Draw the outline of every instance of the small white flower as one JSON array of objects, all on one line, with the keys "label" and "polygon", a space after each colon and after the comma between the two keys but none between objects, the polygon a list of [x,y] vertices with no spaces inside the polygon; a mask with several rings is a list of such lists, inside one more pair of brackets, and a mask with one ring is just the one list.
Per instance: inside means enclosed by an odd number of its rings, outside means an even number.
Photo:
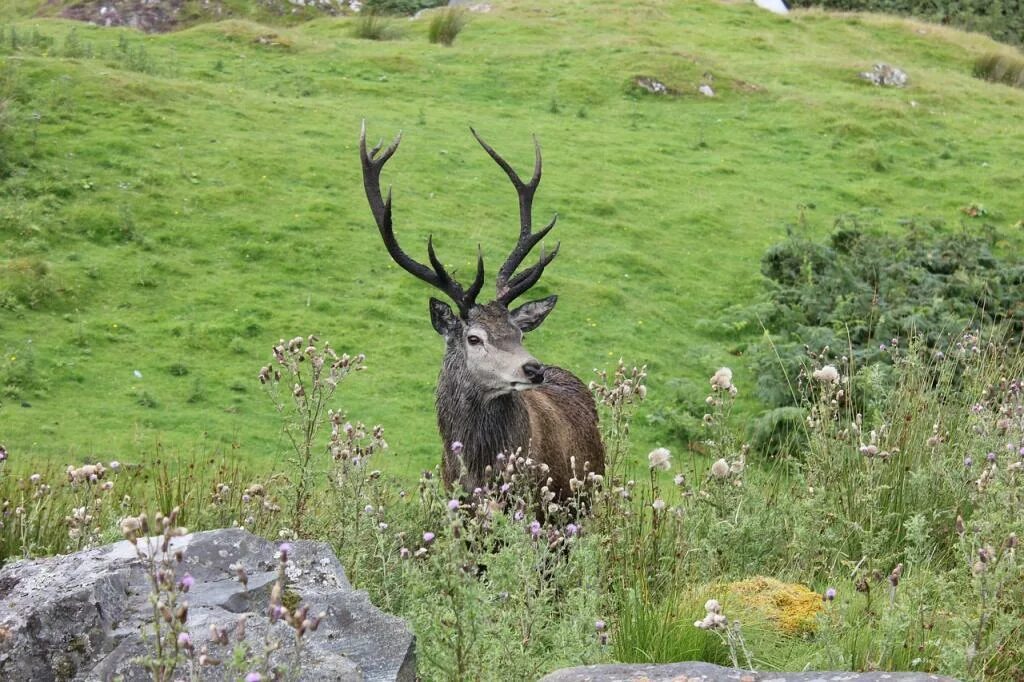
[{"label": "small white flower", "polygon": [[704,607],[707,613],[721,613],[721,606],[717,599],[708,599],[705,604]]},{"label": "small white flower", "polygon": [[732,385],[732,370],[727,367],[722,367],[710,378],[710,383],[713,390],[728,390]]},{"label": "small white flower", "polygon": [[655,500],[652,504],[653,509],[659,512],[664,510],[666,505],[665,501],[659,498]]},{"label": "small white flower", "polygon": [[653,450],[648,454],[649,466],[652,469],[656,469],[662,471],[668,471],[671,467],[671,453],[667,448],[661,447]]},{"label": "small white flower", "polygon": [[686,478],[684,474],[680,473],[674,477],[674,481],[675,485],[679,486],[683,486],[686,482]]},{"label": "small white flower", "polygon": [[838,382],[840,377],[839,373],[836,367],[832,365],[826,365],[812,373],[813,378],[827,384],[834,384]]},{"label": "small white flower", "polygon": [[711,467],[711,474],[714,478],[721,479],[728,477],[730,472],[730,467],[727,461],[723,457],[714,462]]}]

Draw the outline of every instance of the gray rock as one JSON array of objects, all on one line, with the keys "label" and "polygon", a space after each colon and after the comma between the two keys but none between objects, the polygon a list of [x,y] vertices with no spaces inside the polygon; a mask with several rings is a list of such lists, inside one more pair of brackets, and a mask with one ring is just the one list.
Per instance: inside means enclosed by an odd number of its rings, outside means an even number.
[{"label": "gray rock", "polygon": [[541,682],[854,682],[957,682],[952,678],[924,673],[894,673],[876,672],[864,673],[842,672],[810,672],[794,673],[772,672],[752,672],[723,667],[703,662],[684,662],[658,665],[650,664],[615,664],[578,667],[556,671],[542,678]]},{"label": "gray rock", "polygon": [[[148,578],[132,544],[125,541],[71,555],[13,563],[0,570],[0,679],[46,681],[55,680],[106,681],[118,676],[129,682],[152,679],[136,659],[149,653],[151,630]],[[317,631],[304,636],[300,679],[382,682],[415,680],[414,638],[406,623],[375,608],[364,593],[353,589],[327,543],[296,541],[289,556],[287,590],[310,607],[310,613],[327,613]],[[189,604],[188,629],[197,652],[205,644],[216,657],[229,660],[234,641],[226,647],[210,643],[210,624],[233,630],[240,617],[247,614],[246,638],[255,653],[261,652],[268,631],[285,645],[273,656],[287,662],[292,654],[293,629],[280,621],[271,625],[265,613],[277,574],[276,545],[240,529],[223,529],[174,538],[170,550],[184,550],[184,561],[177,574],[190,573],[196,582],[185,597]],[[240,676],[221,665],[201,668],[202,680],[236,679]],[[235,578],[234,563],[243,564],[249,577],[247,591]],[[179,668],[184,679],[188,674],[188,663]]]},{"label": "gray rock", "polygon": [[877,63],[871,71],[859,73],[860,77],[878,86],[893,87],[905,87],[908,83],[908,77],[905,71],[899,68],[883,63]]}]

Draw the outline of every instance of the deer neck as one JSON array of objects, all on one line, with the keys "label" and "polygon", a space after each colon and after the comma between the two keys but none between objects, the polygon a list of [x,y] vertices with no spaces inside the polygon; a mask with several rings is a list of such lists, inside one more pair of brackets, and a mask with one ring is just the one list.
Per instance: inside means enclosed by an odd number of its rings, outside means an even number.
[{"label": "deer neck", "polygon": [[438,381],[436,400],[438,424],[444,443],[446,458],[452,457],[451,444],[459,441],[463,447],[461,455],[467,476],[462,481],[464,487],[470,490],[483,484],[486,467],[495,465],[498,453],[511,453],[521,447],[525,453],[529,445],[530,423],[525,401],[521,393],[488,394],[472,381],[465,363],[465,358],[456,352],[447,352]]}]

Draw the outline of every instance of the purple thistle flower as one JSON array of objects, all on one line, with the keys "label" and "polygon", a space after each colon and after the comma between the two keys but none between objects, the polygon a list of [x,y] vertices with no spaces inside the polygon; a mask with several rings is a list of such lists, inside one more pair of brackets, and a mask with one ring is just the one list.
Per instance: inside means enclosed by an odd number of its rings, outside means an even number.
[{"label": "purple thistle flower", "polygon": [[[503,493],[507,493],[510,489],[512,484],[508,483],[504,483],[500,488],[500,492]],[[1023,457],[1024,455],[1024,448],[1022,448],[1021,452]]]},{"label": "purple thistle flower", "polygon": [[447,504],[448,510],[454,512],[459,510],[460,504],[457,499],[451,499]]},{"label": "purple thistle flower", "polygon": [[432,532],[428,531],[423,533],[422,539],[424,544],[427,545],[431,544],[435,539],[436,535]]},{"label": "purple thistle flower", "polygon": [[244,679],[245,682],[262,682],[262,675],[258,672],[249,672]]},{"label": "purple thistle flower", "polygon": [[597,632],[602,632],[606,629],[606,624],[603,619],[596,620],[594,625]]},{"label": "purple thistle flower", "polygon": [[288,554],[294,549],[291,543],[285,542],[279,546],[279,550],[281,557],[281,561],[287,561]]},{"label": "purple thistle flower", "polygon": [[579,529],[576,524],[571,523],[566,526],[565,531],[565,535],[569,537],[577,536]]},{"label": "purple thistle flower", "polygon": [[195,583],[195,579],[189,573],[185,573],[179,582],[180,589],[184,592],[188,592]]},{"label": "purple thistle flower", "polygon": [[971,457],[965,457],[964,460],[964,466],[965,468],[969,468],[973,465],[973,461]]},{"label": "purple thistle flower", "polygon": [[178,645],[182,647],[187,648],[191,646],[191,639],[189,633],[185,632],[180,632],[177,638]]},{"label": "purple thistle flower", "polygon": [[837,597],[837,592],[834,587],[830,587],[825,590],[824,595],[824,599],[827,601],[832,601]]},{"label": "purple thistle flower", "polygon": [[8,456],[8,452],[5,447],[1,444],[0,445],[0,462],[6,461],[6,460]]},{"label": "purple thistle flower", "polygon": [[524,516],[524,514],[521,510],[517,510],[514,514],[513,518],[514,518],[515,521],[519,521],[523,520]]},{"label": "purple thistle flower", "polygon": [[541,529],[541,525],[539,521],[535,520],[530,523],[529,530],[531,535],[534,540],[538,539],[540,535]]},{"label": "purple thistle flower", "polygon": [[453,441],[451,444],[451,452],[456,455],[458,455],[462,453],[464,447],[462,441]]},{"label": "purple thistle flower", "polygon": [[986,456],[987,462],[991,463],[995,462],[997,457],[995,452],[988,452]]},{"label": "purple thistle flower", "polygon": [[411,553],[409,549],[405,547],[401,547],[399,551],[400,558],[404,560],[411,558]]}]

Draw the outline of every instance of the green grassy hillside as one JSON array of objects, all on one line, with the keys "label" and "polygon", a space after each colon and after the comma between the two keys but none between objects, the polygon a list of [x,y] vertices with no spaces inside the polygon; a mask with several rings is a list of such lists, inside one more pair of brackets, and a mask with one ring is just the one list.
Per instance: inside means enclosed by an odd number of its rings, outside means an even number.
[{"label": "green grassy hillside", "polygon": [[[342,400],[351,417],[386,425],[396,471],[434,465],[433,387],[443,348],[426,315],[429,289],[389,263],[363,197],[356,144],[361,119],[375,138],[404,130],[404,143],[383,175],[395,187],[395,228],[406,250],[423,257],[431,233],[444,262],[466,275],[479,242],[492,273],[516,239],[515,191],[469,135],[470,124],[524,173],[532,162],[531,133],[544,145],[545,175],[535,205],[538,223],[557,210],[562,252],[533,293],[561,295],[557,310],[528,341],[535,356],[588,377],[619,358],[649,363],[654,407],[677,376],[702,381],[722,363],[742,367],[742,345],[757,329],[724,330],[713,322],[724,307],[750,299],[759,289],[759,257],[804,212],[809,235],[825,234],[835,216],[871,207],[889,224],[911,215],[959,222],[965,204],[984,204],[989,222],[1007,230],[1024,217],[1019,164],[1024,154],[1024,91],[973,79],[971,65],[984,52],[1010,50],[983,37],[893,18],[796,13],[785,18],[732,2],[505,2],[476,15],[451,49],[427,43],[426,20],[398,20],[401,38],[379,43],[354,38],[351,18],[323,18],[286,29],[233,20],[155,36],[34,17],[33,2],[9,6],[0,46],[0,348],[0,439],[12,453],[64,462],[94,456],[149,457],[158,447],[173,453],[235,448],[247,460],[271,463],[283,452],[277,420],[255,377],[277,339],[314,332],[342,351],[367,353],[369,370],[345,385]],[[855,76],[879,60],[897,64],[911,76],[906,90],[877,89]],[[656,77],[682,94],[663,98],[637,93],[630,82],[639,75]],[[695,92],[706,73],[713,76],[714,99]],[[661,438],[654,429],[637,435],[644,446]]]}]

